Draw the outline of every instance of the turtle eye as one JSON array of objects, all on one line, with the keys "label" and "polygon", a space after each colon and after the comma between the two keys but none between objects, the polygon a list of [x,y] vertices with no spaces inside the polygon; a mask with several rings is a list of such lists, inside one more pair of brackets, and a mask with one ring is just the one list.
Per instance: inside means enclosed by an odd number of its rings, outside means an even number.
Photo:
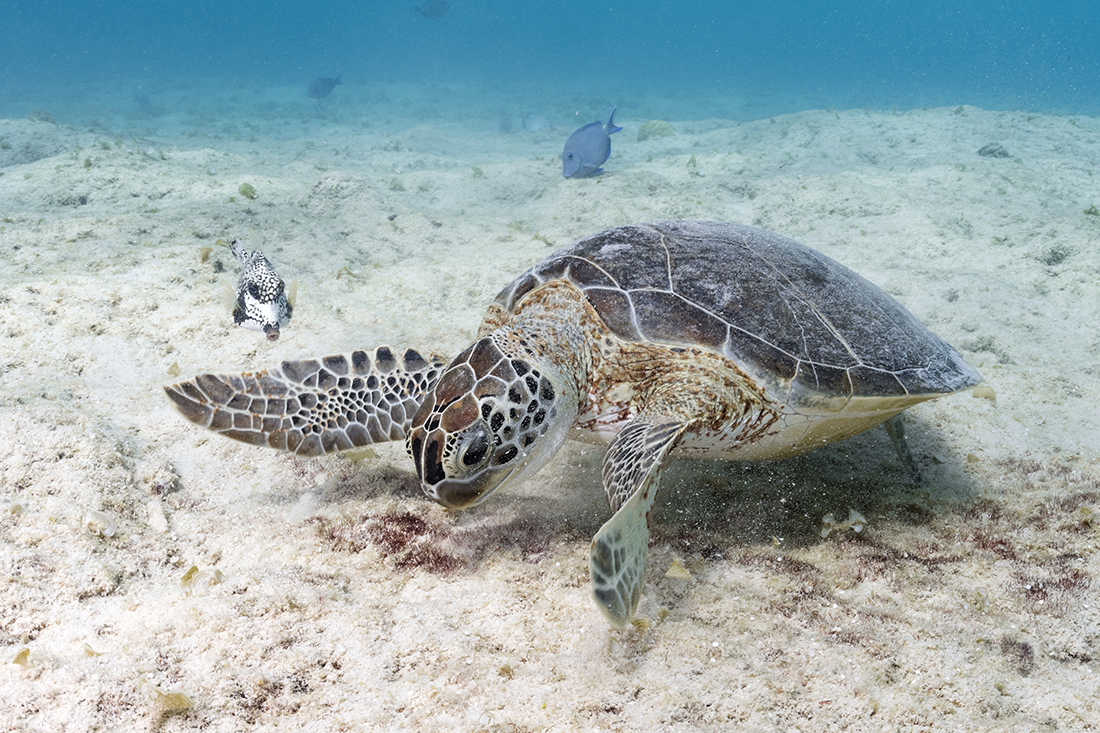
[{"label": "turtle eye", "polygon": [[487,457],[490,445],[488,435],[484,428],[480,428],[464,439],[463,444],[459,450],[459,459],[464,467],[472,469],[477,467],[484,463]]}]

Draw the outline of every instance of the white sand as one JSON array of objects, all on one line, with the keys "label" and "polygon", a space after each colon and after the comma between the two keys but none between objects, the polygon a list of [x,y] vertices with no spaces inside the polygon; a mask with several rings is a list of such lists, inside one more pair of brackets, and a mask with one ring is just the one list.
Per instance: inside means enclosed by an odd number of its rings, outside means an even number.
[{"label": "white sand", "polygon": [[[559,157],[566,136],[604,105],[599,98],[564,98],[536,109],[552,127],[527,133],[508,94],[450,88],[423,90],[346,85],[317,113],[297,89],[166,89],[152,96],[156,117],[127,112],[127,89],[88,90],[48,108],[60,123],[0,119],[0,730],[813,730],[1088,730],[1100,725],[1100,516],[1099,422],[1100,216],[1082,213],[1100,199],[1100,120],[959,107],[892,112],[814,110],[751,122],[677,117],[675,99],[651,99],[621,107],[606,175],[594,180],[562,180]],[[662,218],[699,218],[760,224],[816,247],[884,287],[982,370],[997,403],[963,393],[911,411],[909,437],[931,487],[913,488],[881,430],[788,462],[760,465],[678,462],[667,472],[653,533],[643,627],[612,633],[588,598],[587,543],[609,514],[598,483],[600,449],[572,443],[534,479],[467,513],[447,513],[421,496],[401,445],[380,446],[374,458],[304,460],[227,441],[178,418],[161,391],[175,362],[184,377],[387,343],[455,353],[474,336],[483,308],[509,279],[557,247],[612,225]],[[249,237],[300,290],[294,318],[275,345],[233,325],[220,293],[237,275],[227,250],[200,263],[200,248],[234,236]],[[862,533],[819,537],[822,516],[855,508],[871,520]],[[660,116],[674,124],[676,136],[636,141],[639,125]],[[186,693],[194,707],[175,713],[149,686]],[[113,537],[89,531],[92,510],[118,522]],[[675,559],[693,574],[690,581],[662,577]],[[1004,145],[1010,158],[977,156],[988,142]],[[498,110],[508,108],[515,131],[498,133]],[[207,572],[187,589],[180,582],[190,566]],[[750,101],[730,99],[714,108],[749,109]],[[259,192],[251,202],[236,192],[244,181]]]}]

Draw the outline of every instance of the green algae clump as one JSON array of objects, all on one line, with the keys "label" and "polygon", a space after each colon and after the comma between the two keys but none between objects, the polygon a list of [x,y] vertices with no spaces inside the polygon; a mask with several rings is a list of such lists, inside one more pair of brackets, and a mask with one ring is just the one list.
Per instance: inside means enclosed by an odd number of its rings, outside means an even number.
[{"label": "green algae clump", "polygon": [[668,122],[661,120],[651,120],[642,124],[639,128],[637,135],[637,140],[640,141],[658,137],[669,137],[676,134],[675,128]]},{"label": "green algae clump", "polygon": [[250,200],[255,199],[257,195],[255,187],[249,183],[246,182],[241,184],[238,189],[239,194]]}]

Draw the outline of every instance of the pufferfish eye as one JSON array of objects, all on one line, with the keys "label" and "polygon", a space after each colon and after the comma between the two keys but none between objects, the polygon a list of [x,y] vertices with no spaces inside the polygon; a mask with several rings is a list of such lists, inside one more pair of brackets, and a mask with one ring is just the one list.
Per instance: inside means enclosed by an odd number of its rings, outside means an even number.
[{"label": "pufferfish eye", "polygon": [[465,468],[475,468],[484,463],[488,455],[490,444],[487,432],[483,428],[479,428],[464,438],[463,443],[459,448],[458,456],[461,463]]}]

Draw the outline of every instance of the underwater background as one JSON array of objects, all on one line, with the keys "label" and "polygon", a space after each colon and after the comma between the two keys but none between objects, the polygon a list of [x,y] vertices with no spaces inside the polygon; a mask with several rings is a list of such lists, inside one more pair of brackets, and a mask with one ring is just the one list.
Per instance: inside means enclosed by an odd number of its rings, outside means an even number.
[{"label": "underwater background", "polygon": [[[882,109],[967,103],[991,109],[1021,109],[1091,114],[1100,108],[1100,4],[1081,0],[1053,3],[940,0],[879,2],[728,2],[719,0],[624,2],[453,0],[439,18],[424,17],[403,0],[230,3],[225,2],[5,0],[0,6],[0,89],[36,88],[53,84],[124,79],[131,83],[213,77],[277,86],[304,84],[315,77],[342,75],[344,82],[456,82],[501,86],[535,96],[573,87],[601,87],[622,103],[630,92],[676,89],[687,96],[706,94],[721,96],[746,88],[812,94],[828,106]],[[765,114],[791,112],[793,108],[761,111]]]},{"label": "underwater background", "polygon": [[[0,731],[539,731],[1096,731],[1100,715],[1100,206],[1100,2],[827,2],[395,0],[287,2],[0,0]],[[469,345],[500,288],[560,247],[610,227],[668,218],[739,222],[783,233],[848,266],[888,293],[982,373],[984,384],[906,411],[908,444],[927,481],[917,486],[880,429],[779,462],[671,461],[653,511],[648,580],[635,626],[612,631],[590,598],[590,540],[611,514],[600,480],[604,446],[571,441],[539,471],[468,511],[448,511],[425,497],[401,440],[311,460],[221,438],[177,415],[163,388],[202,373],[256,371],[290,360],[392,345],[453,357]],[[293,314],[275,342],[237,325],[231,311],[240,266],[227,245],[235,239],[263,253],[294,295]],[[582,137],[585,154],[611,149],[599,176],[563,178],[563,145],[614,105],[616,133]]]}]

